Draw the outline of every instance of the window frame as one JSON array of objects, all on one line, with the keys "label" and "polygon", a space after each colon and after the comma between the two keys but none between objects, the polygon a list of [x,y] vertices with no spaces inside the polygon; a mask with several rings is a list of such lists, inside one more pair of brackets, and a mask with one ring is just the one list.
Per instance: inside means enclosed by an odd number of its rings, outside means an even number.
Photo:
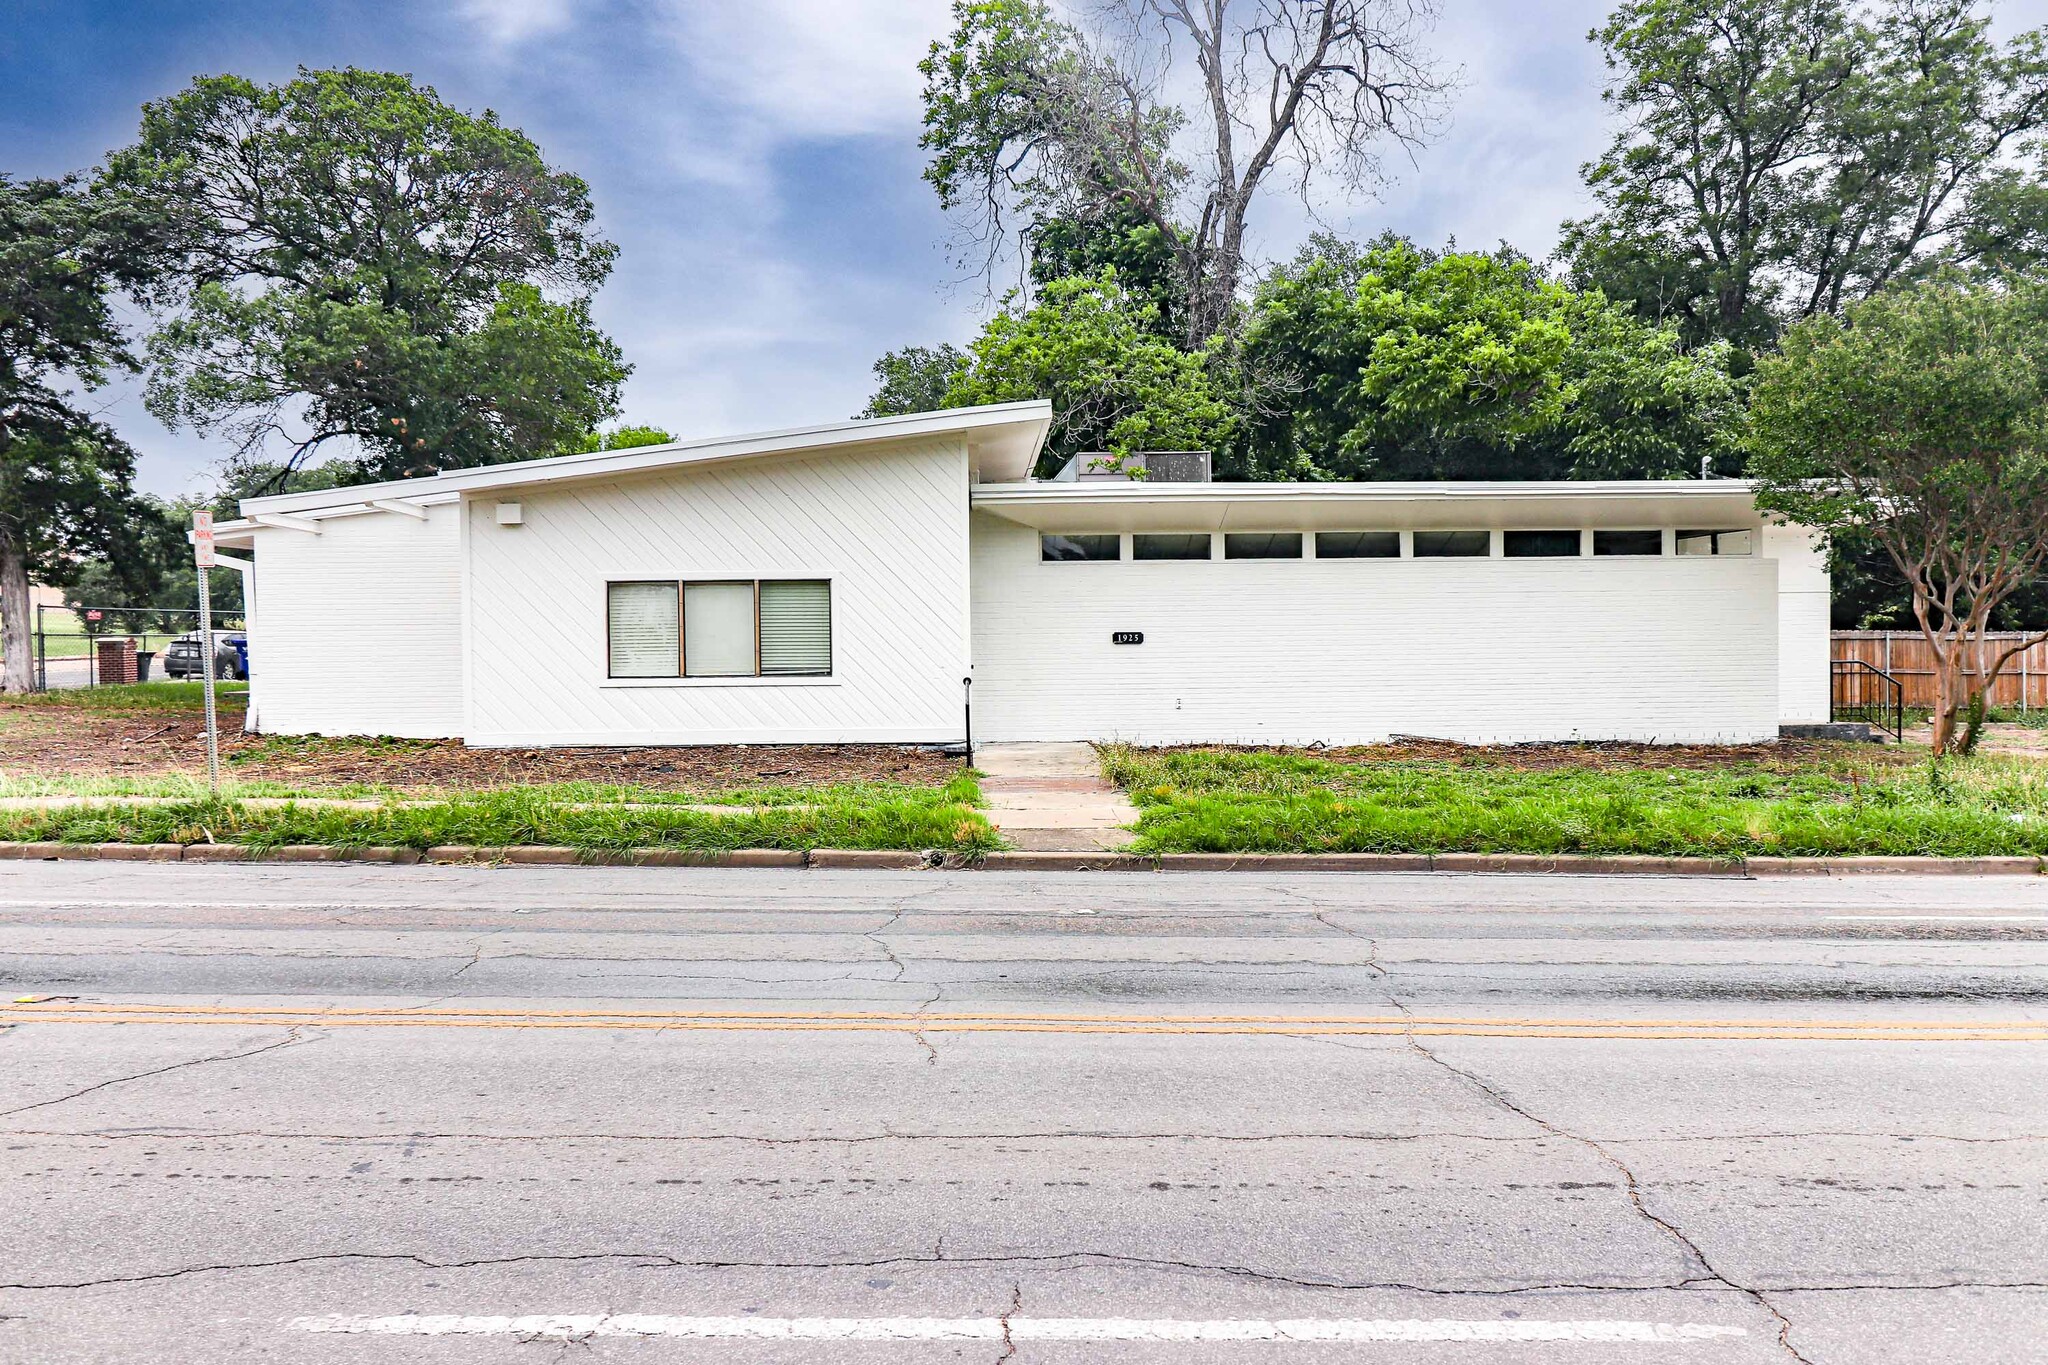
[{"label": "window frame", "polygon": [[[1343,528],[1320,528],[1310,533],[1308,543],[1313,546],[1315,560],[1349,561],[1398,560],[1403,558],[1402,532],[1398,529],[1378,528],[1355,529]],[[1383,536],[1392,537],[1392,552],[1388,554],[1324,554],[1323,540],[1324,536],[1376,537]]]},{"label": "window frame", "polygon": [[[652,578],[606,580],[604,609],[605,625],[606,680],[617,682],[662,682],[683,678],[682,585],[679,580]],[[675,587],[677,619],[676,671],[672,674],[636,674],[620,675],[613,672],[614,658],[612,635],[612,592],[616,587]]]},{"label": "window frame", "polygon": [[[678,580],[679,631],[682,678],[703,681],[760,676],[760,629],[759,587],[761,579],[719,578],[718,579]],[[751,588],[752,641],[752,673],[690,674],[689,668],[687,592],[692,587],[743,586]]]},{"label": "window frame", "polygon": [[[1057,532],[1040,530],[1038,534],[1039,564],[1070,564],[1126,562],[1124,551],[1125,534],[1120,532],[1085,532],[1079,531]],[[1101,558],[1088,557],[1074,558],[1048,558],[1045,553],[1045,544],[1048,539],[1067,540],[1096,539],[1114,540],[1115,544],[1115,554]]]},{"label": "window frame", "polygon": [[[1149,531],[1131,533],[1131,562],[1164,563],[1208,562],[1215,557],[1215,533],[1211,531]],[[1200,555],[1145,555],[1140,553],[1140,542],[1156,538],[1192,541],[1199,538],[1204,546]]]},{"label": "window frame", "polygon": [[[1688,559],[1736,558],[1756,558],[1761,531],[1756,528],[1734,527],[1714,529],[1673,529],[1673,557]],[[1725,551],[1720,548],[1722,537],[1741,535],[1747,537],[1748,548],[1738,553]],[[1682,547],[1688,537],[1693,538],[1706,537],[1710,547],[1706,553],[1688,553]]]},{"label": "window frame", "polygon": [[[736,576],[693,578],[630,577],[605,580],[605,684],[622,686],[675,685],[811,685],[837,681],[836,622],[837,577],[827,574],[810,574],[767,578]],[[823,672],[791,673],[762,673],[761,587],[770,583],[823,583],[826,587],[828,669]],[[612,588],[634,586],[674,587],[676,591],[677,637],[676,672],[669,674],[647,675],[618,675],[612,672],[610,603]],[[688,661],[686,596],[688,587],[746,585],[752,588],[752,673],[690,675]]]},{"label": "window frame", "polygon": [[[1243,562],[1298,562],[1308,558],[1310,545],[1307,533],[1301,530],[1245,530],[1223,533],[1223,558],[1228,561]],[[1231,543],[1233,539],[1245,540],[1253,537],[1267,537],[1270,542],[1293,537],[1293,553],[1231,554]]]},{"label": "window frame", "polygon": [[[1658,527],[1597,527],[1591,528],[1590,558],[1607,559],[1624,559],[1667,558],[1675,557],[1673,538],[1665,533],[1670,528]],[[1602,552],[1599,539],[1603,536],[1657,536],[1657,548],[1653,551],[1627,551],[1611,550]]]},{"label": "window frame", "polygon": [[[1501,557],[1519,559],[1569,559],[1585,557],[1587,546],[1583,528],[1551,527],[1518,528],[1503,529],[1501,533]],[[1510,550],[1510,537],[1571,536],[1573,549],[1566,553],[1515,553]]]},{"label": "window frame", "polygon": [[[797,680],[831,678],[836,675],[836,612],[834,604],[833,580],[827,577],[755,579],[755,644],[756,672],[753,676],[758,679],[790,679]],[[826,669],[821,672],[766,672],[762,663],[764,652],[761,627],[763,587],[773,584],[803,584],[822,583],[826,589]]]},{"label": "window frame", "polygon": [[[1416,559],[1450,560],[1494,557],[1495,538],[1492,530],[1469,527],[1457,528],[1419,528],[1410,533],[1411,556]],[[1451,552],[1438,551],[1424,554],[1415,538],[1422,536],[1484,536],[1484,548],[1475,553]]]}]

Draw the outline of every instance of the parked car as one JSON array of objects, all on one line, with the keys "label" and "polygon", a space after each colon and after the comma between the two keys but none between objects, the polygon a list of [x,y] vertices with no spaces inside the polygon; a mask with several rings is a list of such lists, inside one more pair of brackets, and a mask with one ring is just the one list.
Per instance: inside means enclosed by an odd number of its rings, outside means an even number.
[{"label": "parked car", "polygon": [[[247,680],[248,675],[246,635],[236,632],[216,634],[214,641],[214,674],[219,679]],[[196,632],[182,635],[170,641],[162,653],[162,666],[167,678],[192,678],[201,676],[200,670],[201,642]]]}]

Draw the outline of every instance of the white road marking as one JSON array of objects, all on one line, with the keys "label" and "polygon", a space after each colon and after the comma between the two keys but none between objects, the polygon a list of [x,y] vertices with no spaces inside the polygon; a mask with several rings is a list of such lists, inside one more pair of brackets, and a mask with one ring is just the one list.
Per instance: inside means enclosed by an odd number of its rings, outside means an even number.
[{"label": "white road marking", "polygon": [[[204,908],[221,910],[328,911],[400,910],[413,911],[444,909],[449,907],[423,902],[393,902],[369,905],[359,902],[333,902],[266,900],[262,901],[145,899],[72,899],[42,898],[0,899],[0,910],[23,909],[55,912],[100,909],[188,910],[202,904]],[[498,907],[485,906],[471,908],[494,909]]]},{"label": "white road marking", "polygon": [[545,1314],[510,1316],[421,1315],[367,1316],[336,1314],[291,1319],[286,1327],[305,1332],[386,1335],[498,1335],[534,1338],[635,1337],[825,1341],[1273,1342],[1490,1343],[1546,1342],[1677,1344],[1745,1336],[1745,1329],[1732,1326],[1616,1320],[1187,1320],[1014,1318],[836,1318],[707,1317],[636,1314]]}]

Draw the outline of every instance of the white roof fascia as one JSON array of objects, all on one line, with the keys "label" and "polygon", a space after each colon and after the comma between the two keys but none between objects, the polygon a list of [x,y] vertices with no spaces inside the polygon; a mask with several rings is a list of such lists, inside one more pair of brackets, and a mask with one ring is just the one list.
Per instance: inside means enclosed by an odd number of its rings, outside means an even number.
[{"label": "white roof fascia", "polygon": [[1043,482],[977,487],[970,491],[974,508],[1043,530],[1335,529],[1370,522],[1398,528],[1459,526],[1543,527],[1547,520],[1600,527],[1669,524],[1682,516],[1726,527],[1759,524],[1752,483],[1736,480],[1688,481],[1671,480],[1424,483],[1318,482],[1206,484],[1087,484]]},{"label": "white roof fascia", "polygon": [[1440,501],[1551,498],[1724,498],[1732,495],[1753,496],[1755,484],[1744,479],[1699,480],[1468,482],[1433,483],[1305,481],[1298,482],[1190,483],[1037,482],[977,485],[972,495],[977,503],[1106,503],[1168,501]]},{"label": "white roof fascia", "polygon": [[967,435],[971,454],[1009,478],[1028,473],[1051,425],[1051,405],[1042,399],[1029,401],[844,422],[738,436],[554,457],[452,471],[432,476],[312,492],[284,494],[242,500],[243,514],[309,512],[396,498],[423,502],[437,493],[453,497],[473,492],[751,458],[953,434]]}]

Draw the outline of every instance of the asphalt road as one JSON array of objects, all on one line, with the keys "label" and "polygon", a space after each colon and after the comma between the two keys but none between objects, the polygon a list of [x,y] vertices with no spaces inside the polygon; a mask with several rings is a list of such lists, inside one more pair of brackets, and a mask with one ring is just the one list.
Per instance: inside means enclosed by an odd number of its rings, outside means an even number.
[{"label": "asphalt road", "polygon": [[2035,1362],[2048,1357],[2048,883],[2025,879],[1721,880],[1416,876],[1091,875],[34,864],[0,864],[0,1002],[0,1068],[0,1359],[8,1362],[825,1361]]}]

